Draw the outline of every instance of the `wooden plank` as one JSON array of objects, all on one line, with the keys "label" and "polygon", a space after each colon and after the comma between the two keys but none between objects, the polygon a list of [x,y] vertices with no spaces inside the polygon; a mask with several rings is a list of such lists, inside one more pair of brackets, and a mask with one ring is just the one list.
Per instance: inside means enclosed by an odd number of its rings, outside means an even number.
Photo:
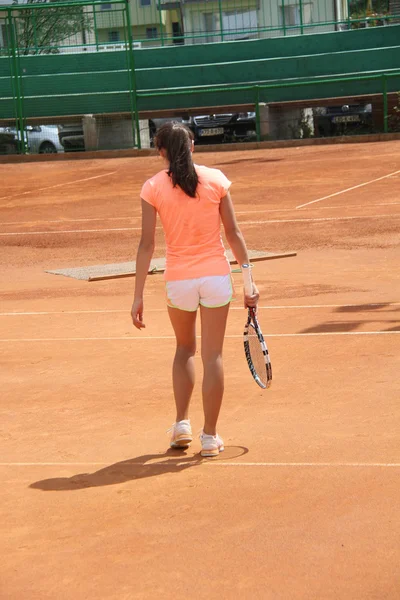
[{"label": "wooden plank", "polygon": [[[250,261],[253,262],[283,258],[293,257],[298,254],[295,252],[269,252],[254,250],[249,250],[248,252]],[[87,281],[91,282],[125,278],[135,276],[136,272],[136,262],[132,261],[132,270],[121,273],[109,273],[102,275],[89,276]],[[163,256],[162,258],[152,259],[148,273],[151,274],[161,273],[165,271],[166,264],[166,260]],[[230,264],[238,264],[232,253],[229,249],[226,254]]]}]

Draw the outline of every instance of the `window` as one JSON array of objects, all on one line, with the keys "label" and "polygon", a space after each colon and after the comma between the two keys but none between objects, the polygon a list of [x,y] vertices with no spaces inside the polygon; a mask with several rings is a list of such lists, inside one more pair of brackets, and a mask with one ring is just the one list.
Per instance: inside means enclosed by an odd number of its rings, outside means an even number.
[{"label": "window", "polygon": [[148,39],[152,39],[157,38],[157,27],[147,27],[146,30],[146,38]]},{"label": "window", "polygon": [[140,5],[141,7],[150,6],[151,4],[151,0],[140,0]]},{"label": "window", "polygon": [[7,48],[8,46],[8,41],[7,30],[6,25],[0,25],[0,48],[3,47]]},{"label": "window", "polygon": [[300,26],[301,23],[306,24],[310,24],[312,21],[311,9],[312,5],[309,3],[305,4],[302,4],[302,20],[300,13],[300,5],[296,4],[281,6],[280,9],[280,21],[281,25],[288,26]]},{"label": "window", "polygon": [[104,11],[109,10],[113,9],[112,8],[112,4],[110,3],[104,3],[100,5],[100,10]]},{"label": "window", "polygon": [[222,20],[224,33],[232,32],[227,39],[241,39],[243,35],[242,31],[257,30],[258,27],[257,10],[250,10],[248,11],[227,11],[223,13],[223,18]]},{"label": "window", "polygon": [[184,44],[184,40],[182,34],[183,34],[180,22],[172,22],[173,43],[174,44]]},{"label": "window", "polygon": [[111,42],[119,42],[120,40],[120,32],[118,31],[109,31],[108,34],[108,41]]},{"label": "window", "polygon": [[210,12],[211,13],[203,13],[204,23],[204,29],[207,33],[210,32],[214,32],[216,29],[216,21],[215,23],[216,18],[215,14]]}]

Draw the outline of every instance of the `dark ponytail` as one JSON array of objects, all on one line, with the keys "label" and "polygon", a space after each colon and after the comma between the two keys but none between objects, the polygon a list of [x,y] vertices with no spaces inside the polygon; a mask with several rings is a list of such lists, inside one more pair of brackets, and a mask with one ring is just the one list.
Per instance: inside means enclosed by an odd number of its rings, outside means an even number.
[{"label": "dark ponytail", "polygon": [[198,177],[192,159],[191,147],[194,137],[191,130],[181,123],[175,122],[167,122],[161,126],[156,135],[155,140],[155,145],[158,150],[165,150],[167,160],[169,161],[169,167],[168,174],[171,178],[174,187],[179,186],[189,197],[196,197],[196,193],[198,182]]}]

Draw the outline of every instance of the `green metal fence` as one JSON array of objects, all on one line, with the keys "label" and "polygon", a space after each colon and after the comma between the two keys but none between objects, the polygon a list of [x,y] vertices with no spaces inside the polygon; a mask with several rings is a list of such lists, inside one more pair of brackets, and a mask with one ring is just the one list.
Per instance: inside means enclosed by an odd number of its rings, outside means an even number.
[{"label": "green metal fence", "polygon": [[124,0],[112,0],[108,2],[53,2],[50,7],[43,2],[32,0],[28,3],[14,4],[10,7],[0,7],[0,53],[4,54],[11,41],[11,30],[6,20],[13,18],[15,41],[20,54],[54,53],[80,51],[95,51],[114,48],[127,43],[129,37],[136,47],[146,47],[204,43],[296,35],[369,27],[384,26],[400,21],[399,4],[392,0],[132,0],[128,3]]},{"label": "green metal fence", "polygon": [[[0,152],[48,152],[139,147],[149,145],[156,121],[152,112],[173,108],[175,115],[191,116],[188,122],[200,137],[211,133],[197,124],[194,107],[219,106],[244,105],[252,116],[233,115],[235,128],[225,128],[221,141],[264,138],[263,104],[308,98],[330,98],[353,95],[381,94],[384,115],[381,131],[390,131],[391,93],[400,89],[400,72],[397,68],[399,26],[378,26],[396,21],[388,2],[307,1],[220,0],[172,2],[157,0],[112,0],[108,3],[94,1],[45,3],[37,2],[0,8]],[[377,131],[377,125],[360,112],[359,116],[351,114],[332,117],[335,127],[325,129],[323,115],[315,111],[315,103],[304,109],[309,112],[287,111],[285,118],[274,117],[275,122],[291,121],[287,127],[275,127],[268,137],[299,137]],[[368,25],[366,32],[333,33],[340,27],[355,29]],[[292,33],[307,34],[316,31],[333,31],[323,36],[293,37]],[[262,38],[249,44],[231,42],[248,37]],[[145,52],[146,44],[160,47]],[[207,42],[219,42],[210,46],[199,45]],[[268,36],[285,39],[264,40]],[[210,129],[221,132],[222,127]]]}]

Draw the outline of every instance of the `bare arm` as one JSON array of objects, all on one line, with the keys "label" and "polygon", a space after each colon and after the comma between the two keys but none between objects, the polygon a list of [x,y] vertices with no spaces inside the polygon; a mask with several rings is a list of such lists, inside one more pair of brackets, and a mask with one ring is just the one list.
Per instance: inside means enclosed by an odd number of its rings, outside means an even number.
[{"label": "bare arm", "polygon": [[[249,263],[247,248],[241,231],[237,223],[231,198],[229,191],[222,199],[220,205],[220,214],[228,243],[231,248],[236,260],[240,266]],[[259,297],[259,293],[257,288],[253,281],[253,294],[250,296],[245,295],[245,306],[256,307]]]},{"label": "bare arm", "polygon": [[142,231],[137,253],[135,287],[134,299],[131,313],[134,326],[140,329],[144,327],[143,318],[143,294],[145,283],[154,249],[154,244],[156,220],[156,209],[147,202],[142,199]]}]

